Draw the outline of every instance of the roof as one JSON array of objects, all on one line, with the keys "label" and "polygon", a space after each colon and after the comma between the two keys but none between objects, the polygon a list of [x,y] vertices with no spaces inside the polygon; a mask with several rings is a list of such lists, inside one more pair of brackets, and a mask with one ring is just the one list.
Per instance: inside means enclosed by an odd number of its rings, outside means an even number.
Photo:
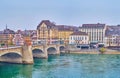
[{"label": "roof", "polygon": [[9,29],[5,29],[3,32],[3,34],[15,34],[15,32],[14,31]]},{"label": "roof", "polygon": [[75,32],[74,32],[70,35],[89,35],[87,33],[79,31]]},{"label": "roof", "polygon": [[61,25],[57,25],[58,30],[61,31],[77,31],[78,27],[74,26]]},{"label": "roof", "polygon": [[37,29],[44,23],[51,28],[51,27],[55,27],[55,24],[54,23],[49,21],[50,20],[42,20],[38,26],[37,25]]},{"label": "roof", "polygon": [[105,36],[118,35],[120,35],[120,31],[119,33],[120,29],[120,26],[107,26],[107,28],[105,32]]},{"label": "roof", "polygon": [[105,24],[102,24],[98,23],[96,24],[83,24],[82,27],[79,28],[104,28],[105,26]]}]

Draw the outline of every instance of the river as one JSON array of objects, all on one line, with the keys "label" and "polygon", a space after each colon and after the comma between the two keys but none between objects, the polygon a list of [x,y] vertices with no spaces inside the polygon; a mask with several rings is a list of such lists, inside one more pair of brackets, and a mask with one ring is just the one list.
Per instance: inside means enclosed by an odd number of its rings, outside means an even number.
[{"label": "river", "polygon": [[49,58],[47,59],[34,59],[34,64],[32,65],[12,64],[6,63],[0,63],[0,78],[120,78],[120,55],[105,55],[93,54],[89,55],[81,54],[63,54],[61,55],[57,55],[49,56]]}]

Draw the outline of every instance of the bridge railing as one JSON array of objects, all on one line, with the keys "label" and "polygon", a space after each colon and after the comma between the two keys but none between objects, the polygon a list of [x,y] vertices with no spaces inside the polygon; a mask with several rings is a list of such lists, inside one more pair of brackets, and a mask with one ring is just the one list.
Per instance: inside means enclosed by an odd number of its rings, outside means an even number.
[{"label": "bridge railing", "polygon": [[4,47],[0,48],[0,50],[10,49],[21,48],[23,46],[13,46],[11,47]]}]

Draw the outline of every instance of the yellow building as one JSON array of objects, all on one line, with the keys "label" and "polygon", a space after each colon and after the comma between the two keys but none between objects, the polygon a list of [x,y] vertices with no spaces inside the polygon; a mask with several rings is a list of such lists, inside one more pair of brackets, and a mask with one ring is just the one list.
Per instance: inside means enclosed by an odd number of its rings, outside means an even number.
[{"label": "yellow building", "polygon": [[12,45],[13,34],[0,34],[0,44],[11,45]]},{"label": "yellow building", "polygon": [[37,27],[37,36],[38,40],[41,40],[39,41],[50,43],[53,39],[53,41],[57,39],[58,39],[58,35],[56,34],[58,34],[58,30],[55,24],[51,22],[48,20],[45,20],[41,21],[41,22]]},{"label": "yellow building", "polygon": [[70,34],[71,34],[78,28],[73,26],[60,25],[56,25],[48,20],[44,20],[42,21],[41,22],[37,27],[37,37],[39,41],[40,39],[40,42],[46,42],[44,43],[48,42],[46,43],[56,42],[54,43],[61,41],[63,42],[61,43],[69,43],[69,38]]},{"label": "yellow building", "polygon": [[59,40],[62,41],[67,44],[69,43],[69,37],[76,29],[76,27],[70,26],[60,25],[56,26],[58,27],[58,32]]},{"label": "yellow building", "polygon": [[0,44],[4,45],[2,44],[6,45],[4,46],[13,45],[12,40],[15,33],[14,31],[7,28],[7,27],[6,25],[6,30],[5,28],[1,34],[0,32]]}]

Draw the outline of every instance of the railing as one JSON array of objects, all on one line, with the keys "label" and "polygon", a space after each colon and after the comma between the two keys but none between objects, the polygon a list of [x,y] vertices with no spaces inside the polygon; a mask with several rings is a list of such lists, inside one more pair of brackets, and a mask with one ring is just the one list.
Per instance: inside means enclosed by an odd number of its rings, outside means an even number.
[{"label": "railing", "polygon": [[0,50],[10,49],[21,48],[21,46],[14,46],[12,47],[4,47],[0,48]]}]

